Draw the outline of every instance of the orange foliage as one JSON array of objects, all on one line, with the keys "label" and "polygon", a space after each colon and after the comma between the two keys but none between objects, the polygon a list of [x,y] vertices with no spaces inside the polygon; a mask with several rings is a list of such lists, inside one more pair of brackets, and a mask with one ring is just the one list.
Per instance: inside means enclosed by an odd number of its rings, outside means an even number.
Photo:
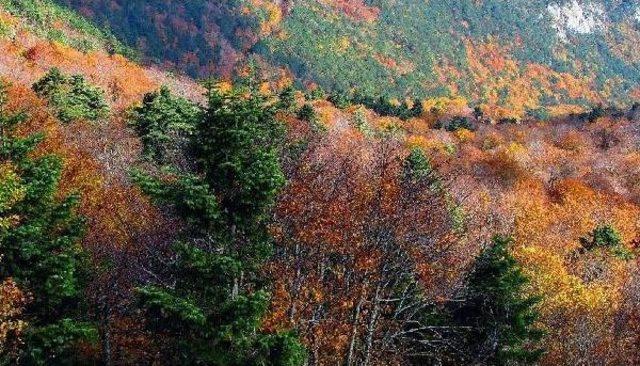
[{"label": "orange foliage", "polygon": [[[522,64],[510,55],[512,46],[506,46],[499,44],[497,40],[490,37],[484,42],[465,41],[467,57],[469,63],[468,70],[462,71],[445,63],[436,67],[436,72],[441,82],[449,87],[453,93],[457,93],[462,73],[472,75],[472,81],[468,86],[471,91],[470,96],[472,100],[480,101],[487,116],[495,121],[506,118],[514,118],[519,119],[525,116],[527,111],[539,108],[543,98],[565,98],[578,99],[583,98],[594,104],[601,100],[593,87],[593,79],[577,77],[567,73],[557,72],[544,65],[536,64]],[[571,108],[575,110],[580,106],[565,106],[564,110]],[[557,111],[551,114],[556,115]]]},{"label": "orange foliage", "polygon": [[[88,296],[92,296],[95,304],[109,303],[109,307],[117,308],[124,301],[128,301],[126,294],[131,288],[135,279],[133,263],[144,254],[149,245],[171,240],[170,228],[164,231],[166,220],[139,190],[128,182],[127,170],[139,155],[138,140],[126,129],[124,120],[115,118],[101,125],[79,122],[63,125],[47,110],[46,103],[38,98],[30,89],[14,82],[8,90],[8,111],[25,111],[29,119],[19,127],[19,134],[24,135],[43,132],[46,137],[33,154],[54,154],[62,158],[63,168],[59,195],[80,194],[78,211],[86,220],[86,231],[82,243],[96,269],[107,263],[116,267],[109,271],[93,273]],[[132,341],[126,331],[115,328],[117,323],[127,325],[126,319],[110,315],[113,321],[110,340],[113,348],[119,348]],[[118,356],[127,357],[129,350],[125,349]]]},{"label": "orange foliage", "polygon": [[[411,322],[402,315],[393,319],[394,303],[385,300],[394,294],[394,286],[405,286],[413,280],[420,284],[426,297],[421,300],[431,304],[448,296],[460,277],[460,269],[472,256],[472,245],[463,250],[453,229],[445,197],[424,186],[416,187],[403,180],[403,160],[407,153],[397,139],[371,139],[343,124],[339,115],[330,125],[326,135],[308,148],[281,197],[276,210],[276,223],[272,231],[278,243],[278,254],[268,269],[274,281],[273,309],[265,323],[268,329],[280,329],[295,326],[308,348],[312,362],[321,365],[365,362],[369,359],[381,364],[395,365],[402,362],[402,352],[380,342],[384,334],[392,334]],[[433,258],[430,253],[439,252],[438,258]]]},{"label": "orange foliage", "polygon": [[[540,324],[548,331],[544,346],[548,350],[541,364],[621,364],[639,358],[633,347],[640,341],[637,333],[640,315],[631,305],[639,293],[636,259],[624,260],[608,250],[581,252],[580,240],[598,225],[609,224],[620,233],[623,247],[635,255],[640,231],[640,201],[638,181],[640,157],[635,150],[639,141],[631,131],[636,126],[625,119],[600,118],[596,123],[578,125],[571,122],[553,121],[541,124],[480,126],[473,139],[461,140],[458,132],[453,133],[412,128],[406,142],[410,146],[420,146],[430,150],[436,160],[444,159],[439,169],[457,177],[451,193],[464,198],[465,210],[474,215],[469,221],[469,235],[475,238],[485,238],[497,232],[512,234],[518,244],[514,253],[531,279],[530,292],[543,295]],[[447,159],[448,152],[432,147],[450,144],[452,138],[458,140],[458,150]],[[494,68],[509,68],[508,64],[498,64]]]}]

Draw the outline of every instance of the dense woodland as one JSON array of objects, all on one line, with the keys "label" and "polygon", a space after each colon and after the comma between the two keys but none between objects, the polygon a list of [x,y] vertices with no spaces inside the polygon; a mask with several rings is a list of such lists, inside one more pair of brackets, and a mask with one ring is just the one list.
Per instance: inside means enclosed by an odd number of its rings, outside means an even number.
[{"label": "dense woodland", "polygon": [[[0,0],[0,189],[0,365],[631,365],[640,363],[640,220],[640,104],[605,103],[596,95],[579,108],[562,105],[515,111],[460,95],[393,97],[366,88],[303,86],[293,78],[276,78],[251,62],[234,78],[198,82],[131,61],[133,51],[73,12],[51,2]],[[333,3],[350,18],[355,14],[384,15],[367,4]],[[511,59],[495,45],[485,45],[482,50],[509,64]],[[484,72],[485,83],[506,83]],[[579,94],[589,91],[564,79]]]},{"label": "dense woodland", "polygon": [[326,89],[359,89],[369,94],[401,98],[408,96],[427,97],[459,95],[487,108],[495,118],[521,117],[528,113],[564,114],[570,108],[586,107],[597,104],[632,104],[631,94],[637,95],[639,57],[635,49],[640,39],[636,1],[622,0],[447,0],[432,1],[412,0],[225,0],[221,1],[199,0],[184,1],[160,0],[149,6],[147,0],[55,0],[73,8],[102,26],[110,29],[130,46],[141,51],[142,57],[195,76],[206,77],[213,75],[229,77],[237,67],[249,62],[259,66],[273,79],[290,78],[301,88],[316,84]]}]

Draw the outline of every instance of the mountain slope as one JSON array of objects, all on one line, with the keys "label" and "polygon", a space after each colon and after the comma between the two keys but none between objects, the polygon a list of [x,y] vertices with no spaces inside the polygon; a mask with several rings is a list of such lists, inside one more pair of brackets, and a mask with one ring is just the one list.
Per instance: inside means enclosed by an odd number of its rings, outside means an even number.
[{"label": "mountain slope", "polygon": [[521,116],[542,106],[565,104],[584,106],[599,103],[629,103],[638,92],[640,58],[632,50],[640,39],[639,6],[635,1],[611,0],[573,0],[461,1],[375,0],[365,1],[306,0],[290,1],[238,0],[217,2],[200,0],[187,3],[165,0],[150,5],[149,1],[59,0],[111,28],[131,45],[141,46],[148,59],[180,67],[194,75],[229,75],[234,65],[254,56],[275,67],[286,67],[301,84],[313,82],[329,89],[361,89],[373,94],[432,96],[460,95],[496,111],[496,116]]}]

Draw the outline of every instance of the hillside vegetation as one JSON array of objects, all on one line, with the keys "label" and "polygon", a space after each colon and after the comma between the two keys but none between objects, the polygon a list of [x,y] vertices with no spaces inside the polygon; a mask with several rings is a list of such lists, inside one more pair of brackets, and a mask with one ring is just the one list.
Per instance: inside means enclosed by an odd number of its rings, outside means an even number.
[{"label": "hillside vegetation", "polygon": [[528,113],[537,113],[549,106],[571,105],[573,109],[598,104],[630,105],[636,96],[640,74],[633,47],[640,40],[636,6],[627,1],[603,0],[471,1],[432,1],[402,0],[348,1],[310,0],[282,1],[238,0],[217,2],[200,0],[187,3],[165,0],[149,8],[144,1],[95,0],[87,1],[59,0],[113,30],[131,45],[142,49],[149,59],[174,66],[193,75],[230,76],[234,70],[250,61],[269,69],[274,78],[291,77],[301,85],[315,83],[331,91],[357,89],[365,93],[392,97],[463,96],[474,104],[485,104],[499,117],[521,117]]},{"label": "hillside vegetation", "polygon": [[[357,79],[328,92],[282,73],[261,72],[259,65],[282,55],[263,53],[233,81],[198,82],[136,63],[112,49],[112,37],[46,0],[0,4],[0,131],[0,365],[513,365],[631,365],[640,363],[640,280],[638,262],[640,235],[640,109],[638,105],[607,107],[608,97],[586,75],[523,57],[496,38],[461,41],[464,47],[450,49],[465,58],[443,74],[468,86],[455,93],[404,98],[365,89],[366,77],[335,69]],[[253,3],[241,13],[234,12],[244,2],[194,2],[138,8],[147,12],[164,8],[176,28],[187,26],[177,20],[195,18],[186,9],[254,18],[262,45],[275,45],[299,14],[336,14],[307,24],[307,28],[328,22],[360,25],[344,33],[356,37],[362,28],[392,34],[394,19],[385,30],[374,27],[393,10],[384,2],[311,2]],[[611,20],[628,15],[628,2],[606,2]],[[497,32],[510,26],[485,20],[464,26],[472,36],[479,26]],[[532,84],[544,87],[555,101],[542,109]],[[103,8],[106,2],[82,1],[84,15]],[[120,15],[124,4],[113,0],[102,14]],[[441,9],[449,2],[427,2],[413,11]],[[467,12],[478,10],[481,2],[456,3]],[[508,87],[514,92],[496,100],[495,90]],[[225,33],[230,43],[245,24]],[[388,57],[400,61],[402,53],[387,49]],[[499,13],[503,3],[484,1]],[[567,39],[585,36],[566,31]],[[529,2],[530,9],[550,3]],[[402,85],[387,79],[392,88]]]}]

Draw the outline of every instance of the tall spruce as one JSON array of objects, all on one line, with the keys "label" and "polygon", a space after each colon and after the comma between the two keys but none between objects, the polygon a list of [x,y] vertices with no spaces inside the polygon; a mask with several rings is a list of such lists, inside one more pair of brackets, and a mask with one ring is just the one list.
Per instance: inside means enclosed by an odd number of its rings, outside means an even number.
[{"label": "tall spruce", "polygon": [[162,360],[170,364],[239,365],[298,365],[304,362],[304,349],[292,333],[271,334],[261,331],[261,320],[269,305],[269,295],[259,274],[259,268],[268,259],[271,252],[271,240],[267,230],[269,210],[284,179],[278,159],[278,150],[282,129],[274,117],[275,112],[266,99],[257,94],[234,91],[226,92],[211,87],[208,105],[197,124],[192,143],[198,169],[190,174],[179,173],[177,179],[164,180],[138,174],[137,178],[144,190],[170,206],[189,224],[189,230],[173,249],[173,261],[165,275],[171,279],[171,286],[155,283],[138,289],[140,305],[144,312],[150,331],[157,333]]},{"label": "tall spruce", "polygon": [[0,355],[0,363],[35,365],[65,365],[83,362],[73,349],[80,342],[94,340],[96,332],[93,326],[83,320],[81,295],[82,283],[79,276],[82,258],[79,242],[83,229],[82,220],[74,211],[78,198],[74,196],[60,197],[58,187],[62,171],[62,162],[58,157],[51,155],[35,157],[31,154],[45,136],[39,135],[21,137],[17,132],[19,125],[25,121],[26,115],[9,113],[6,108],[6,94],[4,84],[0,89],[0,180],[2,184],[0,191],[0,217],[4,218],[0,224],[0,254],[4,257],[0,266],[0,278],[13,278],[21,289],[29,294],[30,299],[24,311],[24,317],[28,325],[20,352],[11,359],[6,355]]},{"label": "tall spruce", "polygon": [[469,279],[467,296],[465,305],[458,310],[457,316],[464,326],[468,326],[470,330],[467,335],[468,355],[466,362],[483,365],[522,365],[535,364],[543,354],[543,350],[536,345],[544,333],[534,325],[537,319],[536,304],[541,300],[537,297],[526,295],[525,287],[529,280],[522,272],[518,263],[509,250],[514,240],[507,237],[497,236],[493,238],[492,245],[483,252],[478,259]]}]

